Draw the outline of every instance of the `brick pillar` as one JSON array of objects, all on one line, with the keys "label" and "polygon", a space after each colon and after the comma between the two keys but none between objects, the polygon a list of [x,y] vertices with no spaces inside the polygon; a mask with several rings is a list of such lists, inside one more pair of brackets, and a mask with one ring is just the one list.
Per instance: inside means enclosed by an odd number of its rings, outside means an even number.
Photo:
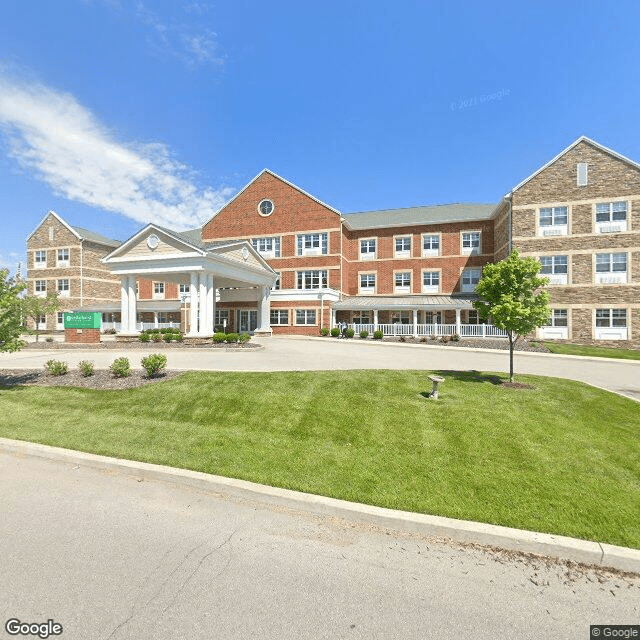
[{"label": "brick pillar", "polygon": [[100,329],[65,329],[65,342],[69,343],[86,344],[93,344],[100,343],[100,338],[101,336]]}]

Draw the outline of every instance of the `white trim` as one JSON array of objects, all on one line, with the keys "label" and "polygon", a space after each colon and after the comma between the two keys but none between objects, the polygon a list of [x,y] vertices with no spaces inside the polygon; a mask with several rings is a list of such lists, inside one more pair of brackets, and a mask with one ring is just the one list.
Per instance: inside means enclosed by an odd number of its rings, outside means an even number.
[{"label": "white trim", "polygon": [[46,220],[50,215],[54,216],[62,225],[76,237],[80,240],[82,239],[80,235],[66,222],[54,211],[50,210],[44,217],[38,225],[27,238],[27,243],[31,238],[42,226]]},{"label": "white trim", "polygon": [[[199,255],[203,255],[207,252],[188,242],[170,230],[158,226],[152,223],[151,222],[120,245],[111,252],[101,259],[102,264],[110,261],[120,253],[124,252],[145,233],[152,229],[158,233],[174,240],[193,250]],[[164,256],[165,258],[171,256]]]}]

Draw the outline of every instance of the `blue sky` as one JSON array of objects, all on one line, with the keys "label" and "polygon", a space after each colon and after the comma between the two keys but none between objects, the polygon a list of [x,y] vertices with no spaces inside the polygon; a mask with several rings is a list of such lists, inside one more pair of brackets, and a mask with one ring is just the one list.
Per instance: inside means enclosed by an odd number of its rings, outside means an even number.
[{"label": "blue sky", "polygon": [[640,162],[640,37],[640,2],[619,0],[609,6],[599,1],[531,2],[324,1],[316,3],[286,1],[114,0],[5,0],[0,5],[0,263],[12,269],[25,258],[25,239],[51,208],[72,224],[124,240],[150,220],[181,230],[200,225],[266,166],[342,212],[453,202],[494,202],[583,134]]}]

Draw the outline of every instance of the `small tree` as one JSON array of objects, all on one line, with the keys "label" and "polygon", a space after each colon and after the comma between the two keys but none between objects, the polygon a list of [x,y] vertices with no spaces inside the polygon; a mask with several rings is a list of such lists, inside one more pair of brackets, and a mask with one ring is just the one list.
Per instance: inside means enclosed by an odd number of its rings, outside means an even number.
[{"label": "small tree", "polygon": [[9,271],[3,268],[0,272],[0,351],[18,351],[25,343],[19,337],[22,329],[21,308],[21,300],[19,296],[20,292],[26,288],[26,284],[22,283],[16,283],[13,278],[9,278]]},{"label": "small tree", "polygon": [[46,315],[57,312],[62,308],[57,293],[53,292],[44,297],[34,296],[27,296],[22,299],[22,306],[23,314],[34,322],[37,343],[39,336],[39,319],[42,315]]},{"label": "small tree", "polygon": [[482,277],[476,288],[476,292],[482,300],[472,303],[482,319],[487,320],[490,316],[495,327],[506,330],[509,339],[510,355],[510,382],[514,379],[513,360],[513,350],[518,338],[528,334],[548,322],[551,312],[548,305],[550,293],[538,290],[549,282],[548,278],[538,276],[541,264],[532,257],[521,258],[517,250],[513,250],[508,258],[497,263],[486,265],[483,269]]}]

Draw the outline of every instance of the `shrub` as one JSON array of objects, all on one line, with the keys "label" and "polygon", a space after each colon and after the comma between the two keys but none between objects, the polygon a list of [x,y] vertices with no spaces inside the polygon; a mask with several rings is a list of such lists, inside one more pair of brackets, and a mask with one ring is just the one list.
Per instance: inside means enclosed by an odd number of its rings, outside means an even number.
[{"label": "shrub", "polygon": [[376,330],[375,332],[374,330],[373,338],[377,340],[381,340],[383,338],[383,334],[382,330]]},{"label": "shrub", "polygon": [[139,337],[139,340],[144,343],[148,343],[149,342],[151,338],[149,333],[143,332],[142,332]]},{"label": "shrub", "polygon": [[155,332],[151,334],[151,338],[153,341],[154,342],[161,342],[163,339],[163,337],[161,333],[159,332]]},{"label": "shrub", "polygon": [[153,377],[157,375],[166,368],[167,363],[167,359],[166,355],[160,354],[151,354],[141,359],[141,364],[146,371],[148,377]]},{"label": "shrub", "polygon": [[451,340],[455,342],[458,342],[460,340],[460,336],[456,333],[451,336]]},{"label": "shrub", "polygon": [[348,328],[346,332],[347,339],[348,338],[353,338],[355,334],[355,332],[353,328]]},{"label": "shrub", "polygon": [[226,336],[226,342],[229,343],[237,343],[239,339],[239,335],[236,333],[227,333]]},{"label": "shrub", "polygon": [[111,365],[110,364],[110,369],[114,376],[118,378],[125,377],[129,377],[131,374],[130,364],[128,358],[124,357],[120,357],[113,361]]},{"label": "shrub", "polygon": [[58,361],[51,359],[45,364],[45,368],[49,374],[55,376],[59,376],[64,375],[68,373],[68,366],[66,362]]},{"label": "shrub", "polygon": [[340,334],[340,328],[336,327],[335,327],[331,329],[331,333],[330,331],[332,337],[338,337]]},{"label": "shrub", "polygon": [[164,333],[163,336],[164,341],[168,343],[172,341],[174,338],[175,333],[174,335],[171,331],[171,333]]},{"label": "shrub", "polygon": [[90,361],[86,361],[82,360],[78,365],[80,372],[83,377],[88,377],[94,374],[94,363]]},{"label": "shrub", "polygon": [[173,328],[161,328],[160,331],[161,334],[165,335],[169,333],[173,333]]},{"label": "shrub", "polygon": [[403,342],[402,343],[406,342],[406,337],[403,335],[401,335],[399,339],[399,342]]},{"label": "shrub", "polygon": [[360,338],[365,339],[368,337],[369,333],[367,330],[361,330],[359,334],[360,336]]},{"label": "shrub", "polygon": [[329,329],[326,327],[322,327],[320,333],[321,331],[321,335],[327,337],[325,336],[329,335]]},{"label": "shrub", "polygon": [[429,339],[425,336],[423,336],[420,338],[420,342],[422,343],[426,343],[428,340]]},{"label": "shrub", "polygon": [[54,340],[52,336],[48,336],[45,340],[46,340],[46,342],[50,343],[54,342]]},{"label": "shrub", "polygon": [[178,332],[173,334],[172,339],[176,340],[177,342],[181,342],[183,341],[183,337],[182,333]]},{"label": "shrub", "polygon": [[239,342],[242,343],[248,342],[251,338],[251,337],[248,333],[244,333],[239,335]]},{"label": "shrub", "polygon": [[213,342],[218,344],[223,343],[226,339],[226,334],[222,332],[216,332],[213,336]]}]

